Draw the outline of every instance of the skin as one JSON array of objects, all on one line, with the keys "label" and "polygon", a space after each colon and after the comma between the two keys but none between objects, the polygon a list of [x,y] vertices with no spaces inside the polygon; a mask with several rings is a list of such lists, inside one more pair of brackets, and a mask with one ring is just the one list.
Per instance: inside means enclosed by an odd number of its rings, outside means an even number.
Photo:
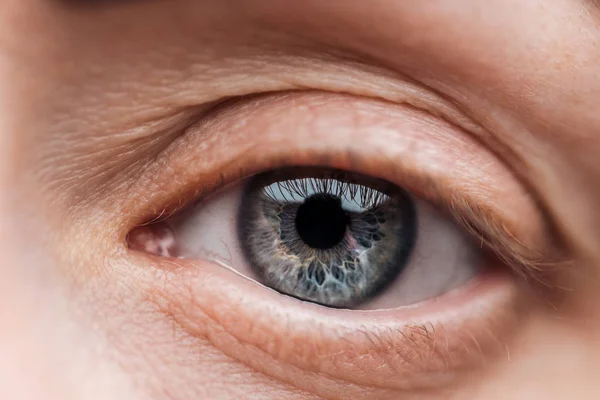
[{"label": "skin", "polygon": [[[37,399],[532,399],[597,398],[600,392],[600,321],[598,281],[600,269],[600,161],[600,73],[600,11],[597,4],[584,0],[297,1],[157,1],[103,2],[4,0],[0,9],[0,191],[0,398]],[[263,169],[274,168],[294,155],[294,163],[356,170],[407,186],[433,203],[453,205],[455,214],[493,231],[491,245],[508,255],[486,282],[420,307],[362,313],[318,307],[279,295],[212,262],[199,259],[175,259],[127,248],[127,234],[146,221],[189,205],[202,196]]]}]

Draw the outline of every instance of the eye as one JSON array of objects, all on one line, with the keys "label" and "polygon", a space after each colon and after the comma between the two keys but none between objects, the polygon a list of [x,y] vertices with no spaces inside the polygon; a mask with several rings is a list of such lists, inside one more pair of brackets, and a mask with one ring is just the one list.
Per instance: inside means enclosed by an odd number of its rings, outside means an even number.
[{"label": "eye", "polygon": [[539,266],[554,259],[555,243],[534,200],[501,160],[468,135],[434,115],[407,107],[330,93],[291,93],[250,98],[236,105],[226,105],[208,119],[188,129],[141,176],[128,209],[136,210],[125,232],[131,252],[124,253],[145,270],[161,271],[151,282],[149,298],[183,330],[199,340],[209,339],[219,350],[268,375],[292,384],[290,376],[306,376],[301,386],[310,392],[316,385],[326,398],[332,383],[403,389],[444,385],[446,373],[478,369],[483,357],[504,353],[506,342],[518,329],[529,306],[534,307],[528,277],[542,277]]},{"label": "eye", "polygon": [[[307,301],[333,307],[356,308],[395,307],[435,297],[464,283],[476,274],[479,249],[471,243],[461,231],[433,208],[397,186],[379,179],[354,173],[324,169],[286,168],[260,174],[199,203],[186,212],[167,220],[179,246],[171,255],[192,259],[203,258],[219,262],[281,293]],[[170,237],[163,242],[168,246],[175,238]],[[166,246],[155,245],[155,250]]]}]

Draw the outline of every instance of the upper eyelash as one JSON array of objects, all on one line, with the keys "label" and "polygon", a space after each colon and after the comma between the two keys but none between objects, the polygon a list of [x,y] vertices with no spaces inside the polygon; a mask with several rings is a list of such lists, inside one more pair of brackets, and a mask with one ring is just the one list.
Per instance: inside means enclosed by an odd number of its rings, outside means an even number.
[{"label": "upper eyelash", "polygon": [[279,191],[287,202],[288,200],[285,196],[286,192],[291,195],[295,194],[304,199],[315,193],[326,193],[331,194],[345,201],[354,203],[364,209],[370,209],[379,206],[387,200],[389,196],[378,190],[364,185],[331,178],[319,178],[312,177],[308,178],[299,178],[280,181],[265,186],[263,190],[266,196],[274,201],[278,201],[277,196],[274,191],[273,185],[276,185]]},{"label": "upper eyelash", "polygon": [[550,279],[549,269],[567,265],[571,261],[565,257],[564,249],[557,245],[553,254],[543,254],[518,240],[508,227],[504,224],[491,212],[486,211],[480,206],[457,196],[443,200],[449,212],[455,221],[473,237],[480,242],[482,248],[487,248],[502,262],[526,280],[533,280],[549,288],[554,288],[559,286]]}]

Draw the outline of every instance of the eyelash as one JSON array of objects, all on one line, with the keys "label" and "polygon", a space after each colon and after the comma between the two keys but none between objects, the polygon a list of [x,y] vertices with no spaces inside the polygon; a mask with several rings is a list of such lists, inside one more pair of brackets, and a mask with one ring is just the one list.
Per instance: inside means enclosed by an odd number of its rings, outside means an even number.
[{"label": "eyelash", "polygon": [[[353,203],[362,208],[367,209],[375,207],[383,203],[388,197],[384,193],[367,186],[353,184],[348,178],[348,174],[344,172],[336,172],[322,178],[306,178],[298,177],[282,181],[274,182],[282,196],[284,200],[289,201],[285,196],[285,192],[297,195],[302,198],[306,198],[310,197],[311,193],[330,193],[350,203]],[[265,195],[274,201],[279,201],[272,186],[269,185],[265,187]]]}]

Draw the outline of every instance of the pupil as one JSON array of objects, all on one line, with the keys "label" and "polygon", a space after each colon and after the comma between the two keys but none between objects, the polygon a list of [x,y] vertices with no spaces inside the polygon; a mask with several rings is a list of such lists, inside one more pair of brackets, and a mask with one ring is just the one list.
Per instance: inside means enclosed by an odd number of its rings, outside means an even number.
[{"label": "pupil", "polygon": [[339,243],[343,238],[347,227],[350,221],[348,216],[341,206],[341,200],[333,195],[323,194],[316,194],[307,198],[302,205],[298,208],[295,220],[295,225],[299,236],[308,246],[318,249],[328,249],[333,247]]}]

